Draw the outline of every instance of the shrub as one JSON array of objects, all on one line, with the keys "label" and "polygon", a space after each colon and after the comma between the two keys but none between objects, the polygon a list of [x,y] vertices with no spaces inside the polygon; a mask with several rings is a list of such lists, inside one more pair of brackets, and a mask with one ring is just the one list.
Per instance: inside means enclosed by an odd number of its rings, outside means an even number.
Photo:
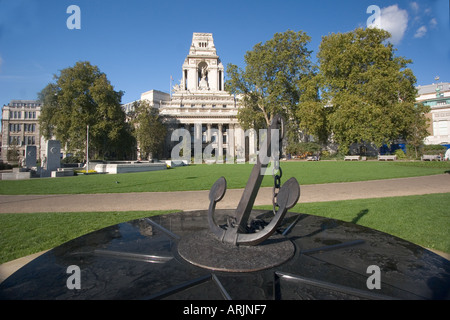
[{"label": "shrub", "polygon": [[402,149],[397,149],[394,154],[396,155],[397,159],[406,159],[406,155]]},{"label": "shrub", "polygon": [[448,149],[444,146],[440,145],[424,145],[422,151],[423,154],[434,154],[445,153],[446,149]]},{"label": "shrub", "polygon": [[[77,174],[85,174],[86,172],[86,170],[74,170],[74,173]],[[88,170],[87,174],[88,172],[88,174],[93,173],[97,173],[97,171],[93,170]]]},{"label": "shrub", "polygon": [[61,161],[61,163],[67,164],[72,163],[79,163],[81,162],[79,158],[76,156],[68,156],[64,158]]},{"label": "shrub", "polygon": [[12,166],[10,164],[6,163],[0,162],[0,170],[5,170],[12,169]]}]

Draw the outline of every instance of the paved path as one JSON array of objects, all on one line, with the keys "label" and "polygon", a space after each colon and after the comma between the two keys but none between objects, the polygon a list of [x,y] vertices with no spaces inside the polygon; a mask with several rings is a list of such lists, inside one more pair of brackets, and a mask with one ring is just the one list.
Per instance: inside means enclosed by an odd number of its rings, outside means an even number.
[{"label": "paved path", "polygon": [[[206,210],[208,206],[208,191],[186,191],[182,192],[159,192],[116,194],[70,195],[52,195],[10,196],[0,195],[0,213],[53,212],[120,211],[155,210]],[[322,184],[316,185],[301,185],[301,195],[299,203],[371,198],[442,193],[450,193],[450,174],[445,174],[430,176],[358,182]],[[39,254],[29,256],[0,265],[0,282],[26,263],[38,256]],[[232,189],[227,191],[222,201],[217,205],[218,209],[236,208],[242,194],[242,189]],[[271,205],[272,188],[261,188],[254,205]],[[450,259],[450,255],[437,252],[448,259]]]},{"label": "paved path", "polygon": [[[118,211],[161,210],[197,210],[208,209],[209,202],[208,197],[209,191],[182,191],[178,192],[154,192],[136,193],[56,195],[42,195],[14,196],[0,195],[0,213],[54,212]],[[301,195],[299,203],[385,197],[441,193],[450,192],[450,174],[445,174],[430,176],[359,182],[321,184],[315,185],[301,185]],[[224,209],[236,208],[242,194],[243,189],[228,189],[222,201],[218,203],[217,208]],[[272,188],[261,188],[254,205],[272,205]]]}]

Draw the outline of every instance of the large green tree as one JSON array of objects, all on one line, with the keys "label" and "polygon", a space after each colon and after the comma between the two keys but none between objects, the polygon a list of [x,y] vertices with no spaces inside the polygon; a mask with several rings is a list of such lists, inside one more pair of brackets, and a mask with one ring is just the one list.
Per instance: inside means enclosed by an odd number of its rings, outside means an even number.
[{"label": "large green tree", "polygon": [[325,114],[327,123],[325,127],[333,136],[333,140],[338,143],[342,153],[347,153],[351,143],[358,142],[371,142],[377,147],[390,143],[399,138],[408,139],[410,132],[409,128],[415,119],[416,113],[415,103],[416,91],[415,87],[416,79],[412,71],[407,66],[411,61],[395,55],[395,50],[392,44],[388,42],[390,34],[384,30],[373,28],[359,28],[350,32],[333,34],[323,37],[318,53],[319,71],[314,83],[318,85],[320,92],[320,102],[316,104],[309,102],[319,111],[311,115],[322,119]]},{"label": "large green tree", "polygon": [[167,132],[167,130],[159,113],[158,109],[151,107],[147,101],[143,100],[144,101],[138,101],[133,104],[134,110],[130,115],[132,123],[134,127],[134,135],[138,142],[141,155],[145,158],[151,157],[155,158],[162,157],[165,139]]},{"label": "large green tree", "polygon": [[61,70],[59,75],[54,76],[55,83],[49,83],[39,94],[39,98],[43,104],[40,119],[41,133],[46,139],[55,138],[61,141],[62,145],[72,152],[83,154],[86,147],[87,127],[89,124],[89,144],[90,156],[101,159],[106,157],[123,158],[131,153],[131,149],[134,144],[129,128],[125,121],[125,114],[121,107],[122,91],[115,91],[105,74],[101,72],[97,66],[93,66],[88,62],[77,62],[74,66]]},{"label": "large green tree", "polygon": [[309,77],[313,69],[310,59],[311,52],[307,48],[310,38],[305,32],[289,30],[283,33],[276,33],[273,38],[263,43],[256,44],[253,49],[245,54],[245,66],[244,70],[233,64],[227,64],[227,73],[226,90],[241,97],[242,108],[238,110],[238,120],[244,129],[253,128],[258,129],[267,127],[275,114],[281,114],[288,120],[288,124],[291,128],[290,132],[298,132],[298,126],[295,120],[295,109],[303,90],[300,84],[304,77]]}]

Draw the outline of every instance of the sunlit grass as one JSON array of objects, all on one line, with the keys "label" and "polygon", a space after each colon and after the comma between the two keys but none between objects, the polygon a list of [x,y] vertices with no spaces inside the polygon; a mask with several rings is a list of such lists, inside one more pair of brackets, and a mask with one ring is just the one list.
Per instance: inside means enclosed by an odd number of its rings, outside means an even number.
[{"label": "sunlit grass", "polygon": [[[381,198],[309,203],[299,203],[289,211],[326,217],[349,222],[364,226],[384,232],[428,248],[450,253],[450,193],[421,195]],[[263,208],[269,209],[272,207],[264,206]]]},{"label": "sunlit grass", "polygon": [[[425,195],[355,200],[312,203],[299,203],[289,211],[316,215],[346,221],[379,230],[425,247],[445,252],[450,253],[450,235],[449,231],[450,221],[450,193]],[[142,212],[114,212],[54,213],[4,214],[0,214],[0,263],[55,247],[65,242],[104,227],[131,220],[169,212],[160,211]],[[272,208],[266,205],[258,208]]]},{"label": "sunlit grass", "polygon": [[166,211],[142,211],[138,212],[83,212],[77,213],[73,212],[61,213],[35,213],[13,214],[0,214],[0,264],[5,262],[31,254],[50,249],[70,240],[102,228],[124,222],[140,218],[167,213]]},{"label": "sunlit grass", "polygon": [[[216,180],[222,176],[226,178],[228,188],[244,188],[253,167],[253,164],[220,164],[210,165],[204,164],[180,167],[159,171],[137,173],[85,175],[70,177],[35,179],[16,181],[0,181],[0,194],[78,194],[101,193],[150,192],[178,191],[189,190],[209,190]],[[334,161],[321,161],[319,162],[281,162],[283,178],[296,177],[300,184],[312,184],[359,181],[420,176],[445,173],[450,170],[450,162],[389,162],[367,161],[354,162]],[[273,177],[269,175],[264,178],[262,186],[273,186]]]}]

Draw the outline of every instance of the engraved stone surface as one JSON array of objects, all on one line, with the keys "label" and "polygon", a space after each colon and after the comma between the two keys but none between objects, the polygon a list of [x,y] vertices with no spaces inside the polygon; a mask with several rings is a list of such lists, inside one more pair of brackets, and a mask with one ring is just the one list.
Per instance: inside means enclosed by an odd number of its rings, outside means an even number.
[{"label": "engraved stone surface", "polygon": [[31,168],[36,167],[36,165],[37,151],[36,146],[27,145],[26,147],[25,156],[25,167],[27,168]]},{"label": "engraved stone surface", "polygon": [[51,172],[56,170],[61,167],[60,160],[60,155],[61,145],[59,140],[48,140],[47,143],[46,167],[46,170]]},{"label": "engraved stone surface", "polygon": [[231,244],[220,242],[209,230],[200,232],[194,233],[184,238],[178,245],[178,252],[186,261],[203,268],[219,271],[228,272],[250,272],[263,270],[280,265],[292,258],[295,252],[295,247],[287,238],[280,236],[275,236],[266,240],[258,246],[235,246]]},{"label": "engraved stone surface", "polygon": [[[450,299],[450,261],[412,243],[378,231],[341,221],[306,214],[289,212],[277,230],[276,237],[284,237],[295,247],[294,256],[278,265],[261,270],[246,272],[223,272],[195,265],[182,257],[178,251],[183,242],[194,234],[201,234],[209,229],[206,210],[168,214],[130,221],[99,230],[68,242],[47,252],[23,267],[0,284],[0,299],[160,299],[177,300],[208,299],[219,300],[226,299],[240,300],[364,299]],[[68,289],[67,284],[68,277],[67,268],[72,265],[78,266],[81,272],[80,289]],[[380,268],[381,288],[372,290],[366,285],[370,275],[367,270],[370,265],[376,265]],[[216,210],[218,221],[234,213],[234,210]],[[253,210],[252,217],[264,216],[268,211]],[[259,258],[253,257],[256,264]]]}]

